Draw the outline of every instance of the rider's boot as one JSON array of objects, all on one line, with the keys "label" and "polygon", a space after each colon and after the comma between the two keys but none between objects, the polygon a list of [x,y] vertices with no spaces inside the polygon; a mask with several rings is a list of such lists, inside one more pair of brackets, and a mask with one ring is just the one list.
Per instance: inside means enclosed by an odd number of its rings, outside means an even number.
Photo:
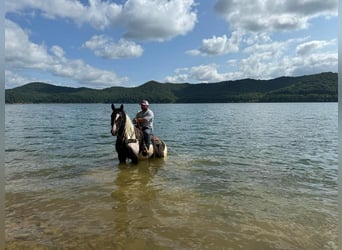
[{"label": "rider's boot", "polygon": [[142,154],[143,156],[147,156],[148,152],[148,150],[145,143],[144,142],[142,150]]}]

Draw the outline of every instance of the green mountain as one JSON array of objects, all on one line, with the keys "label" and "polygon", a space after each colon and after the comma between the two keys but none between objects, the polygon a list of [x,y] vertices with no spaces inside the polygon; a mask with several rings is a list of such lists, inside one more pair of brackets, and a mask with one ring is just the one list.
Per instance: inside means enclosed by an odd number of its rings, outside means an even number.
[{"label": "green mountain", "polygon": [[6,103],[136,103],[143,99],[147,99],[153,103],[211,103],[244,102],[336,102],[337,98],[338,80],[337,73],[327,72],[318,74],[295,77],[282,77],[270,80],[261,80],[247,79],[232,81],[226,81],[214,83],[188,84],[190,83],[175,84],[173,83],[161,83],[154,81],[150,81],[140,86],[132,88],[118,87],[113,87],[99,90],[87,88],[78,88],[64,87],[38,82],[29,83],[19,87],[5,90]]}]

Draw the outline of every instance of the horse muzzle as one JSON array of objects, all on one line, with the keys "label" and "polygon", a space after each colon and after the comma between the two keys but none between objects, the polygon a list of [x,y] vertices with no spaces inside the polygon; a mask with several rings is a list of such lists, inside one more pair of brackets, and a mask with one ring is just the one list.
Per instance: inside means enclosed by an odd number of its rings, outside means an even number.
[{"label": "horse muzzle", "polygon": [[112,129],[111,132],[112,136],[116,136],[117,135],[117,131]]}]

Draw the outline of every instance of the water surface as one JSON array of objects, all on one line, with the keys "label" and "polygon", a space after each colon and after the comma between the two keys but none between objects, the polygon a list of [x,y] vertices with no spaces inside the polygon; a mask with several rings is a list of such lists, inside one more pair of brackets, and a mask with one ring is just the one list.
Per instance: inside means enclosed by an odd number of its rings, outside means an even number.
[{"label": "water surface", "polygon": [[[167,143],[170,153],[166,160],[154,160],[142,162],[137,165],[128,164],[119,166],[114,144],[115,140],[110,133],[110,104],[66,104],[6,105],[5,135],[6,199],[6,243],[8,249],[203,249],[337,249],[337,103],[272,103],[268,104],[151,104],[155,117],[155,133]],[[139,109],[138,105],[128,104],[124,107],[131,118]]]}]

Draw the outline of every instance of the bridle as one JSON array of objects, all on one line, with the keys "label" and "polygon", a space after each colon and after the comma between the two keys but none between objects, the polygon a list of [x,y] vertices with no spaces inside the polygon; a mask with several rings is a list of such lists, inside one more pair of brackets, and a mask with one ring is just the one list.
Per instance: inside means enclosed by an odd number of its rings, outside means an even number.
[{"label": "bridle", "polygon": [[120,140],[122,142],[127,143],[125,144],[134,143],[138,141],[135,134],[135,130],[134,129],[130,131],[125,128],[127,124],[124,123],[128,122],[126,115],[123,111],[117,111],[112,113],[111,124],[112,128],[111,132],[113,136],[117,136]]}]

